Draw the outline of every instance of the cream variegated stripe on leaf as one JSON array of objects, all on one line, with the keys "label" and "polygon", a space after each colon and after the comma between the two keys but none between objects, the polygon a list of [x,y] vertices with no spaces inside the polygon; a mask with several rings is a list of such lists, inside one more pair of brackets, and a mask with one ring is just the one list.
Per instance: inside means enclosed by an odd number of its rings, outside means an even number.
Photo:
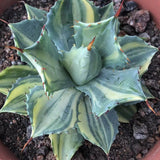
[{"label": "cream variegated stripe on leaf", "polygon": [[71,159],[74,154],[82,144],[83,140],[84,140],[82,136],[78,133],[76,129],[70,129],[69,131],[59,134],[53,134],[49,135],[50,141],[51,139],[51,143],[53,150],[54,155],[56,158],[56,160],[71,160]]},{"label": "cream variegated stripe on leaf", "polygon": [[[33,19],[29,20],[25,20],[17,23],[10,23],[9,26],[14,36],[14,42],[16,46],[17,47],[23,49],[28,47],[34,44],[38,39],[41,33],[42,28],[44,24],[43,20],[40,20]],[[32,66],[32,65],[28,59],[19,51],[17,52],[21,58],[22,61],[27,63],[28,64]]]},{"label": "cream variegated stripe on leaf", "polygon": [[38,9],[29,5],[25,3],[25,7],[27,12],[27,15],[29,20],[34,19],[39,20],[43,20],[44,22],[45,23],[47,19],[47,15],[46,17],[47,13],[45,10]]},{"label": "cream variegated stripe on leaf", "polygon": [[94,44],[96,43],[97,36],[98,38],[99,36],[105,29],[108,25],[108,23],[114,18],[112,17],[110,18],[109,18],[98,23],[99,22],[93,23],[89,23],[77,22],[76,26],[75,24],[74,27],[75,33],[74,37],[77,49],[78,48],[82,46],[86,46],[85,47],[91,42],[94,37],[96,37]]},{"label": "cream variegated stripe on leaf", "polygon": [[92,104],[92,112],[96,114],[98,116],[100,116],[107,111],[112,109],[117,105],[129,102],[137,102],[143,101],[147,99],[144,93],[139,79],[138,70],[137,68],[131,68],[133,69],[124,70],[120,71],[108,69],[102,69],[102,70],[99,76],[85,85],[76,87],[78,89],[86,94],[91,98]]},{"label": "cream variegated stripe on leaf", "polygon": [[117,113],[119,122],[124,123],[129,123],[129,122],[137,111],[137,106],[135,105],[121,105],[116,107],[115,106],[115,110]]},{"label": "cream variegated stripe on leaf", "polygon": [[75,123],[77,122],[77,107],[80,100],[81,96],[82,93],[73,88],[61,90],[54,92],[54,94],[48,98],[45,94],[43,87],[35,87],[35,88],[31,90],[30,94],[27,95],[27,108],[32,126],[32,138],[46,134],[59,133],[66,131],[71,128],[75,127]]},{"label": "cream variegated stripe on leaf", "polygon": [[126,54],[130,60],[129,64],[125,67],[127,68],[138,67],[140,67],[140,75],[142,76],[148,69],[149,64],[151,63],[151,59],[152,59],[154,55],[158,50],[157,48],[152,46],[148,44],[138,37],[136,36],[125,36],[123,37],[119,37],[118,40],[123,50]]},{"label": "cream variegated stripe on leaf", "polygon": [[75,34],[74,39],[75,37],[76,46],[79,47],[82,45],[87,46],[95,36],[95,41],[93,45],[97,50],[97,51],[102,57],[103,66],[107,68],[119,69],[123,69],[126,65],[128,62],[127,57],[121,48],[117,39],[118,30],[117,28],[119,25],[118,19],[113,16],[114,17],[111,17],[106,20],[96,23],[84,23],[80,22],[75,25]]},{"label": "cream variegated stripe on leaf", "polygon": [[74,85],[68,74],[60,63],[59,60],[61,55],[58,53],[57,49],[54,44],[50,39],[46,30],[44,28],[44,31],[42,31],[42,35],[43,34],[34,45],[25,49],[23,54],[27,57],[37,70],[38,71],[40,76],[41,76],[42,82],[44,85],[46,93],[47,92],[50,94],[57,90],[67,88],[67,87],[71,87]]},{"label": "cream variegated stripe on leaf", "polygon": [[13,66],[9,67],[4,70],[0,72],[0,92],[1,92],[6,95],[8,94],[9,89],[11,89],[12,85],[13,84],[14,84],[19,77],[25,77],[29,75],[38,75],[38,72],[34,69],[33,69],[26,65],[16,65],[18,66]]},{"label": "cream variegated stripe on leaf", "polygon": [[108,154],[112,144],[118,132],[118,125],[119,127],[118,118],[116,112],[113,110],[112,110],[106,114],[105,114],[98,118],[92,112],[91,106],[92,108],[92,106],[90,101],[88,97],[84,97],[86,98],[80,102],[78,109],[79,113],[78,120],[78,127],[80,132],[83,136],[84,138],[88,140],[92,143],[102,148],[106,154]]},{"label": "cream variegated stripe on leaf", "polygon": [[127,57],[123,51],[122,50],[120,46],[118,41],[117,40],[117,35],[119,31],[118,26],[119,28],[119,23],[117,18],[114,17],[113,16],[107,25],[104,31],[100,33],[98,37],[96,39],[94,45],[98,52],[102,57],[102,59],[104,67],[108,68],[119,69],[123,69],[126,64],[127,63],[128,63]]},{"label": "cream variegated stripe on leaf", "polygon": [[113,17],[113,6],[111,6],[111,4],[107,7],[101,8],[103,9],[94,6],[93,3],[87,0],[60,0],[56,2],[55,6],[52,7],[48,15],[48,19],[46,27],[52,40],[54,41],[58,49],[62,50],[66,50],[69,51],[75,42],[73,37],[74,33],[73,25],[77,23],[75,22],[81,21],[87,23],[92,23],[102,20],[100,19],[105,19],[111,16],[112,15]]},{"label": "cream variegated stripe on leaf", "polygon": [[98,7],[99,12],[101,16],[100,15],[100,19],[101,21],[109,18],[115,15],[114,7],[113,6],[113,2],[112,2],[107,5],[102,7]]},{"label": "cream variegated stripe on leaf", "polygon": [[13,23],[9,24],[9,26],[14,35],[15,39],[16,46],[22,49],[26,48],[34,44],[38,39],[41,33],[41,32],[43,25],[40,20],[37,20],[33,19],[31,20],[25,20],[21,22],[17,23]]},{"label": "cream variegated stripe on leaf", "polygon": [[25,101],[26,103],[26,94],[29,93],[29,89],[30,89],[36,86],[41,85],[42,85],[40,77],[36,75],[28,76],[23,78],[19,78],[16,82],[12,87],[11,90],[10,90],[4,105],[0,111],[1,113],[4,112],[10,112],[19,114],[23,115],[27,115],[26,106]]}]

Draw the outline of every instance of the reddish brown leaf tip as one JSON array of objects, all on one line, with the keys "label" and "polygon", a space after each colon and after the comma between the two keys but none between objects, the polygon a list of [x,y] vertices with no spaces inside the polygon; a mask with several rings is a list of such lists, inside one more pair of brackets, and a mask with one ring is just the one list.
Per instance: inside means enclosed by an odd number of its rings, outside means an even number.
[{"label": "reddish brown leaf tip", "polygon": [[17,48],[19,47],[11,46],[5,46],[5,48],[8,48],[20,51],[22,54],[24,52],[23,49]]},{"label": "reddish brown leaf tip", "polygon": [[10,24],[6,21],[2,19],[0,19],[0,21],[1,21],[6,24],[8,25]]},{"label": "reddish brown leaf tip", "polygon": [[124,1],[124,0],[121,2],[121,4],[118,10],[115,15],[116,19],[118,17],[121,11]]},{"label": "reddish brown leaf tip", "polygon": [[89,44],[87,48],[88,51],[91,51],[91,49],[95,40],[96,37],[93,38],[93,39]]},{"label": "reddish brown leaf tip", "polygon": [[27,145],[31,142],[33,138],[31,137],[25,144],[21,152],[23,152]]},{"label": "reddish brown leaf tip", "polygon": [[151,106],[148,101],[149,100],[144,101],[146,102],[146,104],[151,111],[156,115],[157,115],[157,114],[153,108]]}]

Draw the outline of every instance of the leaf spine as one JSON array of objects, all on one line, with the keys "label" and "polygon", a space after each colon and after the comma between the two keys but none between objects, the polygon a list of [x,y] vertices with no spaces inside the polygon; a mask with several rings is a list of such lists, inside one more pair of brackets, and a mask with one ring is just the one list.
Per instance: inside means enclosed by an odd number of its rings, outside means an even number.
[{"label": "leaf spine", "polygon": [[27,145],[31,142],[33,138],[31,137],[25,144],[23,148],[22,149],[21,154],[23,152]]},{"label": "leaf spine", "polygon": [[42,71],[46,70],[46,68],[42,68]]},{"label": "leaf spine", "polygon": [[0,21],[1,21],[6,24],[8,25],[10,24],[6,21],[2,19],[0,19]]},{"label": "leaf spine", "polygon": [[120,47],[120,51],[124,53],[123,49],[121,48]]},{"label": "leaf spine", "polygon": [[93,38],[93,39],[89,44],[87,48],[88,51],[91,51],[91,49],[95,40],[96,37]]},{"label": "leaf spine", "polygon": [[156,115],[157,115],[157,114],[153,108],[151,106],[148,101],[149,100],[144,101],[146,102],[146,104],[151,111]]},{"label": "leaf spine", "polygon": [[44,32],[45,28],[46,25],[43,25],[42,29]]},{"label": "leaf spine", "polygon": [[124,0],[121,2],[121,3],[119,8],[114,17],[117,18],[120,14],[124,1]]},{"label": "leaf spine", "polygon": [[5,48],[8,48],[20,51],[22,54],[24,52],[23,49],[17,48],[19,47],[11,46],[5,46]]}]

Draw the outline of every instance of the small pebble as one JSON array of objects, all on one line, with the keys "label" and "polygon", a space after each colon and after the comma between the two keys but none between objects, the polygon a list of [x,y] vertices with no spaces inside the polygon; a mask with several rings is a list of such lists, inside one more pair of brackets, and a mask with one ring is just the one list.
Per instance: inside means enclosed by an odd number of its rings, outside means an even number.
[{"label": "small pebble", "polygon": [[142,151],[142,146],[138,143],[132,145],[132,149],[136,155],[141,152],[139,151]]},{"label": "small pebble", "polygon": [[44,160],[44,156],[42,155],[38,155],[40,156],[37,156],[36,160]]},{"label": "small pebble", "polygon": [[140,140],[141,139],[142,140],[147,138],[148,136],[148,131],[147,126],[143,123],[139,123],[141,122],[137,123],[134,123],[133,128],[133,135],[135,139]]},{"label": "small pebble", "polygon": [[140,160],[142,158],[142,154],[140,152],[136,157],[137,160]]}]

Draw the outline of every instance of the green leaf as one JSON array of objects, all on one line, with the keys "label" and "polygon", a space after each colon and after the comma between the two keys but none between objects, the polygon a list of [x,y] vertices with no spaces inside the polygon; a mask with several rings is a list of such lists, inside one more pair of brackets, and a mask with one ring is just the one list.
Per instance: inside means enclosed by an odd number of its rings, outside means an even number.
[{"label": "green leaf", "polygon": [[117,35],[119,31],[118,26],[119,28],[119,23],[117,18],[113,17],[111,17],[109,22],[106,26],[105,30],[99,34],[99,35],[96,39],[94,44],[96,49],[97,49],[99,53],[102,57],[103,61],[103,66],[107,68],[119,69],[123,69],[124,67],[128,63],[127,58],[127,57],[123,51],[122,50],[117,39]]},{"label": "green leaf", "polygon": [[67,133],[55,134],[50,135],[49,137],[51,141],[51,143],[53,150],[55,156],[57,160],[71,160],[71,159],[74,154],[82,144],[83,140],[83,137],[74,129],[70,129]]},{"label": "green leaf", "polygon": [[154,99],[155,98],[150,92],[146,86],[142,83],[143,92],[144,92],[148,100],[149,99]]},{"label": "green leaf", "polygon": [[[100,20],[100,14],[98,14],[98,10],[92,3],[87,0],[60,0],[56,2],[56,3],[51,9],[48,15],[48,19],[46,27],[52,40],[53,41],[54,41],[59,50],[65,50],[69,51],[75,42],[74,43],[74,38],[71,36],[74,34],[74,30],[72,27],[76,22],[77,21],[81,21],[87,23],[92,23],[97,21]],[[104,13],[104,11],[101,12]]]},{"label": "green leaf", "polygon": [[19,78],[16,82],[12,87],[11,90],[10,90],[4,105],[2,109],[0,110],[1,114],[3,112],[8,112],[15,113],[23,115],[27,115],[25,100],[26,102],[26,94],[29,93],[29,89],[32,88],[37,85],[42,85],[40,77],[36,75],[32,76],[28,76],[23,78]]},{"label": "green leaf", "polygon": [[66,88],[70,87],[74,85],[71,80],[68,74],[63,67],[59,61],[61,55],[58,52],[54,44],[50,39],[45,29],[42,33],[42,35],[36,43],[30,47],[25,49],[23,54],[27,57],[37,70],[45,86],[45,92],[46,90],[49,94],[52,93],[57,90]]},{"label": "green leaf", "polygon": [[65,131],[69,130],[69,129],[74,127],[77,120],[77,107],[81,96],[81,92],[71,88],[72,89],[66,89],[55,92],[54,93],[53,95],[48,98],[45,94],[43,88],[44,87],[35,87],[35,88],[31,90],[31,92],[27,97],[27,108],[32,126],[32,138],[46,134],[50,134],[54,133],[58,134]]},{"label": "green leaf", "polygon": [[74,27],[75,33],[74,38],[76,43],[76,47],[78,48],[82,46],[88,46],[90,42],[91,42],[94,37],[96,37],[94,44],[96,43],[97,36],[98,38],[99,36],[105,29],[108,25],[108,23],[114,18],[112,17],[108,19],[106,19],[106,20],[94,23],[89,23],[77,22],[76,26],[75,24]]},{"label": "green leaf", "polygon": [[129,65],[126,66],[126,68],[139,67],[140,67],[140,75],[142,76],[148,69],[148,67],[151,62],[151,60],[154,55],[158,50],[157,48],[150,45],[144,42],[143,40],[136,36],[125,36],[123,37],[118,37],[118,40],[123,50],[130,60]]},{"label": "green leaf", "polygon": [[122,105],[115,107],[115,111],[117,112],[119,122],[124,123],[129,123],[129,122],[137,111],[137,109],[136,105],[127,105],[129,106],[125,105]]},{"label": "green leaf", "polygon": [[7,68],[1,72],[0,73],[0,92],[1,92],[6,95],[7,95],[9,90],[12,86],[12,84],[16,82],[16,80],[20,77],[25,77],[29,75],[36,75],[38,74],[36,70],[29,67],[30,66],[24,65],[18,65],[16,66],[12,66]]},{"label": "green leaf", "polygon": [[90,101],[88,97],[87,97],[83,100],[85,101],[81,101],[78,108],[79,113],[78,120],[79,118],[78,127],[79,129],[84,138],[88,140],[92,143],[102,148],[106,154],[108,154],[112,144],[118,132],[118,125],[119,127],[118,118],[116,112],[113,110],[112,110],[106,114],[105,114],[98,118],[94,115],[92,113],[91,109],[91,105]]},{"label": "green leaf", "polygon": [[27,12],[27,15],[29,20],[33,19],[40,20],[40,19],[44,21],[44,24],[46,22],[46,18],[47,12],[43,10],[39,9],[36,8],[29,5],[25,3],[25,7]]},{"label": "green leaf", "polygon": [[63,55],[63,60],[62,62],[67,71],[71,74],[70,75],[74,81],[77,85],[82,85],[86,83],[98,75],[100,71],[102,66],[101,62],[101,58],[100,56],[94,48],[92,48],[89,52],[87,48],[88,47],[81,47],[77,49],[76,47],[71,47],[73,48],[69,51],[71,52],[65,52]]},{"label": "green leaf", "polygon": [[118,70],[102,69],[102,71],[99,76],[91,81],[85,85],[76,87],[78,89],[86,94],[91,98],[92,102],[92,112],[99,116],[106,112],[106,111],[110,110],[116,106],[124,103],[138,101],[138,102],[146,100],[146,97],[143,92],[139,78],[138,71],[138,69],[134,68],[131,69],[119,71]]},{"label": "green leaf", "polygon": [[[41,20],[31,19],[33,20],[25,20],[17,23],[13,23],[9,24],[10,30],[11,28],[12,33],[14,36],[15,37],[14,40],[16,47],[18,47],[22,49],[23,49],[32,45],[37,41],[41,33],[42,28],[44,24],[45,23]],[[22,61],[27,63],[31,65],[29,61],[23,54],[18,51],[19,56],[20,56]]]},{"label": "green leaf", "polygon": [[101,16],[100,15],[101,18],[100,19],[101,21],[109,18],[115,15],[114,7],[113,6],[113,2],[112,2],[107,5],[101,8],[98,8],[98,12],[99,12]]},{"label": "green leaf", "polygon": [[73,30],[74,29],[70,27],[73,26],[73,22],[72,7],[71,0],[65,1],[67,0],[60,0],[56,2],[56,3],[51,9],[48,15],[48,17],[47,26],[46,24],[47,29],[52,41],[56,44],[57,48],[61,50],[65,50],[69,51],[73,44],[74,44],[74,40],[72,36],[74,32]]},{"label": "green leaf", "polygon": [[126,66],[127,62],[128,64],[127,57],[121,48],[117,39],[117,35],[119,31],[117,28],[119,27],[119,23],[117,18],[113,17],[111,17],[107,19],[99,22],[97,23],[86,23],[78,22],[77,25],[74,26],[75,32],[74,39],[75,37],[76,46],[79,47],[82,45],[87,46],[89,46],[88,45],[94,37],[96,37],[93,46],[97,49],[98,53],[102,56],[102,62],[104,67],[109,68],[118,69],[122,69]]}]

